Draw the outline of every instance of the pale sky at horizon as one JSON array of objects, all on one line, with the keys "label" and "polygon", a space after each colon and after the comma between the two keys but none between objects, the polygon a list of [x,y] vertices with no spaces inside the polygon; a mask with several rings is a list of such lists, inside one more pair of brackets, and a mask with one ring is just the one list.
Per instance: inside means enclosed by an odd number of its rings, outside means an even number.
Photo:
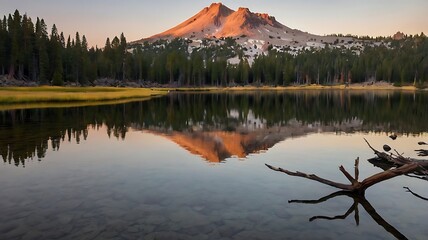
[{"label": "pale sky at horizon", "polygon": [[[66,35],[74,35],[76,31],[86,36],[90,45],[103,47],[107,37],[119,36],[123,31],[128,41],[138,40],[164,31],[179,24],[192,16],[213,2],[209,0],[192,1],[188,0],[177,0],[173,1],[161,0],[154,1],[144,0],[44,0],[0,0],[0,16],[7,15],[18,9],[21,14],[27,13],[34,21],[37,17],[44,18],[50,30],[53,23]],[[240,7],[248,7],[253,12],[267,13],[275,17],[278,21],[287,26],[311,33],[321,35],[337,33],[358,35],[383,36],[389,36],[398,31],[410,34],[428,33],[428,0],[303,0],[299,1],[283,0],[245,0],[223,0],[223,4],[234,10]]]}]

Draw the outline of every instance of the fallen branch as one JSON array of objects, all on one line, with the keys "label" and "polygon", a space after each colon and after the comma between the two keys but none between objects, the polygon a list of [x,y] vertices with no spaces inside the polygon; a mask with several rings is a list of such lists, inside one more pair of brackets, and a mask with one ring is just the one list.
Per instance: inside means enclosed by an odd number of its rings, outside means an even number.
[{"label": "fallen branch", "polygon": [[[288,203],[317,204],[339,196],[347,196],[352,198],[354,202],[344,215],[337,215],[332,217],[328,216],[315,216],[310,218],[310,221],[321,219],[328,220],[345,219],[353,212],[355,212],[355,219],[357,226],[359,223],[359,212],[358,207],[360,203],[371,217],[388,232],[398,239],[407,239],[404,235],[383,219],[366,199],[364,195],[366,189],[378,183],[402,175],[411,176],[427,180],[428,174],[428,161],[409,158],[407,158],[395,150],[395,153],[389,153],[381,152],[372,147],[368,141],[364,139],[368,145],[374,152],[377,158],[369,159],[369,162],[383,169],[384,171],[373,175],[359,182],[359,159],[355,159],[355,171],[353,177],[342,165],[338,168],[351,184],[346,184],[337,182],[322,178],[316,175],[299,172],[293,172],[286,169],[274,167],[265,163],[265,165],[272,170],[284,173],[288,175],[304,178],[319,182],[342,190],[316,200],[292,200]],[[428,198],[425,198],[411,191],[409,188],[405,187],[405,189],[417,197],[428,201]],[[387,150],[391,150],[388,145]]]},{"label": "fallen branch", "polygon": [[380,182],[405,174],[413,172],[419,168],[419,164],[415,163],[406,164],[398,168],[386,170],[386,171],[373,175],[365,179],[361,182],[357,181],[359,172],[358,167],[358,158],[355,162],[355,166],[356,170],[355,172],[356,176],[355,178],[350,175],[343,166],[340,166],[340,170],[351,183],[352,184],[345,184],[328,180],[317,176],[313,174],[308,174],[300,172],[293,172],[285,169],[273,167],[272,165],[264,164],[269,168],[275,171],[281,172],[291,176],[295,176],[304,178],[319,182],[333,187],[347,191],[356,192],[364,194],[365,190],[370,187]]},{"label": "fallen branch", "polygon": [[[400,167],[409,164],[416,163],[419,167],[410,173],[420,176],[422,180],[428,176],[428,161],[420,159],[408,158],[404,157],[395,150],[396,154],[388,154],[384,152],[381,152],[373,148],[368,141],[364,139],[368,145],[373,151],[377,157],[367,160],[372,164],[384,170],[388,170],[395,167]],[[424,151],[422,150],[415,150],[418,151]]]},{"label": "fallen branch", "polygon": [[401,167],[394,169],[392,169],[379,173],[367,178],[361,182],[361,188],[365,190],[366,189],[378,183],[395,177],[398,176],[413,172],[419,168],[419,165],[416,163],[409,163],[411,164],[406,164],[401,166]]},{"label": "fallen branch", "polygon": [[273,167],[273,166],[266,164],[265,164],[267,167],[275,171],[282,172],[286,174],[291,176],[295,176],[305,178],[319,182],[330,186],[338,188],[344,190],[352,191],[353,188],[352,185],[344,184],[335,182],[322,178],[321,178],[316,175],[312,174],[308,174],[300,172],[292,172],[285,169]]},{"label": "fallen branch", "polygon": [[381,152],[372,147],[369,142],[365,139],[364,138],[365,141],[379,159],[386,161],[395,166],[400,166],[411,163],[417,163],[420,167],[422,171],[427,169],[428,167],[428,161],[419,159],[407,158],[403,156],[396,151],[396,154],[388,154],[384,152]]}]

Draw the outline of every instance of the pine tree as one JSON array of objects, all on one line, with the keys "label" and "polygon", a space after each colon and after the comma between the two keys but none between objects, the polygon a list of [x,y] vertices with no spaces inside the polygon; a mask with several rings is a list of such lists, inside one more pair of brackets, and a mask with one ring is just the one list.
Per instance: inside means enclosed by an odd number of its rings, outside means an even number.
[{"label": "pine tree", "polygon": [[21,74],[25,75],[26,72],[28,74],[27,75],[32,81],[36,81],[37,77],[37,64],[35,44],[36,40],[36,36],[34,30],[34,25],[31,19],[25,15],[24,15],[22,24],[23,28],[23,54],[24,62],[23,60],[24,66],[23,71],[25,71]]},{"label": "pine tree", "polygon": [[106,70],[105,71],[103,77],[105,77],[113,79],[115,78],[114,74],[113,61],[114,55],[111,44],[110,39],[111,38],[107,38],[106,41],[103,53],[102,52],[103,59],[101,68]]},{"label": "pine tree", "polygon": [[52,28],[51,36],[50,40],[51,56],[52,62],[51,66],[53,70],[52,80],[52,84],[56,86],[61,86],[64,84],[63,75],[63,70],[62,51],[63,47],[62,46],[61,39],[55,24],[54,24]]},{"label": "pine tree", "polygon": [[174,81],[174,73],[176,69],[176,63],[178,56],[176,51],[172,51],[167,55],[166,68],[168,70],[169,74],[169,84],[172,84]]},{"label": "pine tree", "polygon": [[61,46],[64,50],[66,46],[66,44],[64,34],[62,31],[60,34],[60,40]]},{"label": "pine tree", "polygon": [[48,82],[49,59],[47,48],[48,36],[47,31],[47,27],[43,19],[41,19],[37,18],[36,25],[36,46],[38,54],[39,72],[38,79],[40,84],[47,84]]},{"label": "pine tree", "polygon": [[72,70],[72,63],[73,57],[72,50],[73,52],[72,45],[71,36],[69,35],[66,42],[64,51],[63,52],[63,71],[64,79],[66,82],[70,82],[73,81]]},{"label": "pine tree", "polygon": [[82,54],[82,46],[79,32],[76,32],[76,33],[72,50],[72,66],[74,78],[74,80],[78,85],[82,80]]},{"label": "pine tree", "polygon": [[81,85],[87,85],[91,80],[91,83],[94,79],[91,78],[91,65],[89,57],[88,47],[88,43],[85,35],[82,36],[81,47],[81,66],[82,76],[80,82]]},{"label": "pine tree", "polygon": [[121,33],[120,38],[120,45],[119,49],[120,59],[122,60],[121,64],[122,62],[121,70],[122,74],[121,79],[124,80],[125,80],[125,76],[126,66],[125,62],[126,62],[127,45],[126,39],[123,33]]},{"label": "pine tree", "polygon": [[10,57],[7,50],[8,50],[8,46],[9,38],[8,40],[7,21],[6,16],[4,16],[2,21],[1,19],[0,22],[0,73],[1,75],[5,75],[6,71],[6,68],[8,64],[8,60]]},{"label": "pine tree", "polygon": [[21,55],[20,41],[21,27],[21,17],[18,10],[17,9],[14,13],[13,18],[11,14],[9,14],[8,21],[8,29],[11,40],[11,52],[9,72],[9,78],[13,78],[15,77],[16,65],[20,65]]}]

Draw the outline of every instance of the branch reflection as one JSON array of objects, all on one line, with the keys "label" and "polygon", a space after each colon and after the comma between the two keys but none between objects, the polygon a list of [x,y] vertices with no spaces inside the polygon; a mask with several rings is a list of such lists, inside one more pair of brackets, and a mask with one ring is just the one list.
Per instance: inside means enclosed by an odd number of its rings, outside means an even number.
[{"label": "branch reflection", "polygon": [[317,200],[292,200],[288,202],[291,203],[314,204],[322,203],[337,197],[344,196],[351,198],[353,200],[353,204],[351,206],[346,212],[345,214],[332,217],[326,216],[315,216],[310,218],[310,221],[312,221],[320,219],[329,220],[346,219],[350,214],[354,212],[354,216],[356,224],[359,225],[359,213],[358,206],[361,205],[365,210],[373,219],[377,223],[381,226],[388,232],[398,239],[407,239],[407,237],[405,236],[393,226],[380,216],[375,209],[370,203],[363,195],[347,191],[338,191]]}]

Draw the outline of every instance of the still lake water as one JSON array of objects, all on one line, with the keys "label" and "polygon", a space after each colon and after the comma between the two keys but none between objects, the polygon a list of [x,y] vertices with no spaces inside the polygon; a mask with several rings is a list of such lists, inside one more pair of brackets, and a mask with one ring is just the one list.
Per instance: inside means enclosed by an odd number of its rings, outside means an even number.
[{"label": "still lake water", "polygon": [[[176,93],[146,101],[110,105],[79,107],[10,110],[0,111],[0,233],[0,239],[392,239],[396,238],[425,239],[428,234],[427,222],[428,202],[414,196],[402,188],[408,187],[422,196],[428,197],[427,181],[403,176],[376,185],[368,189],[365,197],[355,212],[354,198],[346,196],[339,196],[317,204],[289,203],[290,200],[315,200],[336,192],[334,188],[304,179],[293,177],[266,169],[265,163],[295,171],[309,172],[335,181],[348,182],[338,169],[341,164],[351,172],[355,158],[360,157],[360,180],[381,171],[366,160],[375,156],[362,139],[366,139],[379,150],[386,143],[408,156],[415,157],[419,141],[428,141],[428,93],[317,91],[300,91],[302,92],[197,94]],[[310,219],[314,216],[341,216],[334,220]],[[393,132],[399,135],[395,142],[387,137]]]}]

